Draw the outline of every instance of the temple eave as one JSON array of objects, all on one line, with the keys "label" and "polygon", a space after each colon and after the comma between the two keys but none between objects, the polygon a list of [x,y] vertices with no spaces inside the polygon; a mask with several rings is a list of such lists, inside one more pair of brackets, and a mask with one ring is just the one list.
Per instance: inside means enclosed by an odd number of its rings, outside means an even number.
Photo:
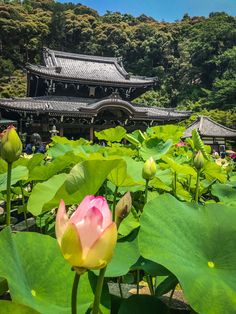
[{"label": "temple eave", "polygon": [[125,111],[128,115],[130,119],[138,120],[159,121],[164,121],[162,120],[170,121],[181,120],[189,117],[190,113],[182,113],[173,111],[167,111],[162,108],[155,107],[155,108],[146,107],[141,105],[135,105],[127,101],[119,99],[108,98],[102,100],[91,102],[91,99],[82,99],[72,99],[70,98],[66,101],[58,97],[54,99],[53,98],[45,97],[32,98],[28,97],[23,99],[0,99],[0,107],[2,110],[11,111],[22,113],[27,113],[39,115],[46,114],[52,116],[59,116],[63,115],[67,116],[86,117],[95,117],[102,111],[112,109],[117,109]]}]

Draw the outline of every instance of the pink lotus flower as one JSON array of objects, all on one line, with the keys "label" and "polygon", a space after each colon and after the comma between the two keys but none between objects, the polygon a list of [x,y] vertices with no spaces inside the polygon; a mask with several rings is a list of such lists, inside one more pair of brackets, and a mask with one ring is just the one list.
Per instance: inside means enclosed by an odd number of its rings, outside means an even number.
[{"label": "pink lotus flower", "polygon": [[67,215],[64,201],[61,200],[56,218],[56,234],[57,240],[61,248],[62,253],[64,257],[72,266],[87,269],[99,269],[105,267],[112,257],[117,238],[117,231],[116,224],[112,220],[112,214],[104,197],[100,196],[96,197],[91,195],[87,195],[70,218]]}]

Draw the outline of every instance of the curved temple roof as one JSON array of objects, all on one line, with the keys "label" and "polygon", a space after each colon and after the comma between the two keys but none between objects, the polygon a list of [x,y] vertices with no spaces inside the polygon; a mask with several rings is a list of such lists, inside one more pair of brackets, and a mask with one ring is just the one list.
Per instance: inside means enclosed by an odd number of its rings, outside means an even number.
[{"label": "curved temple roof", "polygon": [[21,112],[40,113],[48,113],[52,115],[66,115],[71,116],[92,117],[97,115],[100,110],[104,110],[110,108],[119,108],[127,111],[132,119],[153,120],[167,121],[172,120],[181,120],[190,116],[190,112],[180,111],[176,111],[171,108],[171,109],[155,107],[148,107],[141,105],[136,105],[118,98],[95,99],[57,96],[42,96],[42,97],[5,99],[0,99],[0,108]]},{"label": "curved temple roof", "polygon": [[120,58],[105,57],[77,54],[57,51],[46,48],[44,48],[43,53],[45,66],[41,66],[28,64],[27,69],[31,72],[42,76],[56,79],[71,80],[78,81],[82,83],[103,83],[103,85],[129,86],[140,87],[152,86],[155,84],[156,78],[151,78],[136,76],[132,76],[127,73],[124,68]]},{"label": "curved temple roof", "polygon": [[192,135],[192,130],[197,128],[201,136],[219,137],[223,137],[236,138],[236,130],[226,127],[214,121],[210,118],[205,116],[199,116],[198,119],[188,126],[184,134],[184,138],[193,136]]}]

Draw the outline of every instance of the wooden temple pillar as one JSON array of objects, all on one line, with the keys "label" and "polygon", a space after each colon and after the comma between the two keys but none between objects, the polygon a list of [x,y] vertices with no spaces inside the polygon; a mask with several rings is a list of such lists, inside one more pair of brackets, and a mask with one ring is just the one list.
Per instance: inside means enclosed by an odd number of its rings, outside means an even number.
[{"label": "wooden temple pillar", "polygon": [[90,141],[92,141],[93,143],[94,137],[94,126],[92,126],[94,125],[90,126],[89,131],[89,135]]},{"label": "wooden temple pillar", "polygon": [[63,124],[64,120],[64,116],[62,115],[60,119],[59,134],[59,136],[63,137],[64,135],[64,129]]},{"label": "wooden temple pillar", "polygon": [[62,123],[60,126],[59,132],[59,136],[63,137],[64,135],[64,129]]}]

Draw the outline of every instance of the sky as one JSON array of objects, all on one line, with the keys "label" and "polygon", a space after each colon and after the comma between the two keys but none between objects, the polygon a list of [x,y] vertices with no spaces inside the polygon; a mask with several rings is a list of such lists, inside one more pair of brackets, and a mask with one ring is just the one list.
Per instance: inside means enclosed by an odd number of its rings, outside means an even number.
[{"label": "sky", "polygon": [[170,21],[180,20],[186,12],[191,16],[208,16],[212,12],[219,12],[223,11],[231,15],[236,16],[236,0],[60,0],[60,2],[67,2],[80,3],[88,6],[98,11],[102,15],[107,11],[117,11],[123,13],[128,13],[137,16],[144,14],[152,17],[159,21],[165,20],[166,21]]}]

